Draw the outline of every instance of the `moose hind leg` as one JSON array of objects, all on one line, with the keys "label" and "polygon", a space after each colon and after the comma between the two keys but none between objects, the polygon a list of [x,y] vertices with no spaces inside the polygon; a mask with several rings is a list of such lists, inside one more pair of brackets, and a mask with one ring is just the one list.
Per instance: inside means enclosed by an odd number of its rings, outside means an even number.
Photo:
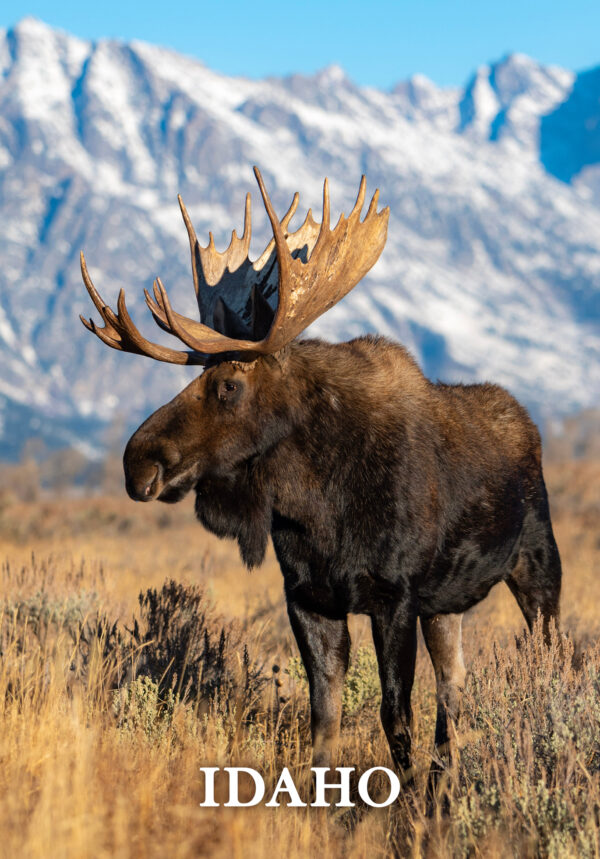
[{"label": "moose hind leg", "polygon": [[436,755],[432,761],[427,788],[429,811],[433,809],[433,800],[438,782],[450,758],[450,745],[449,722],[458,720],[462,691],[466,674],[462,648],[462,615],[455,614],[439,615],[420,620],[426,645],[434,668],[436,683],[437,710],[435,734]]},{"label": "moose hind leg", "polygon": [[313,766],[330,767],[335,765],[340,730],[343,686],[349,660],[350,640],[346,619],[330,619],[309,611],[292,601],[288,601],[288,612],[291,624],[309,680],[313,753]]},{"label": "moose hind leg", "polygon": [[434,669],[436,681],[437,712],[435,738],[436,747],[447,747],[449,740],[449,719],[456,720],[458,717],[462,690],[466,674],[462,648],[462,615],[452,614],[443,615],[439,614],[426,620],[422,619],[421,624],[426,644]]},{"label": "moose hind leg", "polygon": [[561,562],[549,517],[530,516],[525,524],[517,561],[507,580],[508,585],[516,600],[524,616],[530,632],[539,612],[542,616],[544,636],[548,642],[550,634],[550,623],[553,619],[557,627],[559,622],[559,605],[561,585]]}]

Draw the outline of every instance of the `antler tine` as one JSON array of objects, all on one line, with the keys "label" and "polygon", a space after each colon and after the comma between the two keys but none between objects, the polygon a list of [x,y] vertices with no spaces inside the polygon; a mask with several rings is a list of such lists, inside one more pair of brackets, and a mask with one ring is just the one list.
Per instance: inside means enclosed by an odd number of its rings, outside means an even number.
[{"label": "antler tine", "polygon": [[96,289],[92,281],[88,271],[86,261],[82,250],[80,253],[80,266],[83,280],[87,290],[96,308],[106,322],[104,314],[105,303]]},{"label": "antler tine", "polygon": [[[374,193],[366,215],[363,223],[367,221],[373,214],[376,210],[379,198],[379,189],[376,189],[375,193]],[[387,210],[389,213],[389,208]]]},{"label": "antler tine", "polygon": [[105,329],[98,328],[92,319],[86,319],[81,313],[79,317],[84,326],[90,331],[95,334],[105,343],[113,348],[120,350],[118,342],[114,340],[106,334]]},{"label": "antler tine", "polygon": [[295,192],[292,202],[288,210],[281,220],[281,225],[283,230],[287,230],[287,228],[292,218],[296,212],[298,207],[299,201],[299,193]]},{"label": "antler tine", "polygon": [[88,320],[80,315],[83,325],[107,345],[119,351],[130,352],[147,356],[167,363],[200,365],[205,363],[205,356],[195,352],[189,353],[171,349],[151,342],[142,336],[132,321],[126,306],[124,289],[120,289],[117,305],[117,315],[105,303],[95,287],[88,272],[85,258],[82,251],[80,257],[82,277],[87,290],[105,325],[103,329],[98,327],[92,319]]},{"label": "antler tine", "polygon": [[327,176],[324,181],[323,190],[323,217],[321,227],[321,233],[329,232],[330,226],[330,204],[329,185]]},{"label": "antler tine", "polygon": [[98,328],[91,318],[88,322],[84,317],[80,315],[80,318],[87,329],[91,331],[103,342],[107,345],[117,350],[122,351],[121,347],[119,343],[106,334],[106,329]]},{"label": "antler tine", "polygon": [[160,297],[159,303],[167,319],[169,332],[172,333],[188,345],[187,339],[187,334],[183,328],[178,324],[173,311],[165,288],[160,278],[156,278],[155,284],[158,290]]},{"label": "antler tine", "polygon": [[251,222],[251,196],[249,192],[247,192],[245,200],[244,223],[244,231],[242,236],[242,240],[245,250],[245,254],[247,255],[249,250],[251,237],[251,231],[252,227]]},{"label": "antler tine", "polygon": [[[218,253],[215,248],[212,233],[210,233],[210,238],[212,245],[212,250],[218,257],[224,261],[224,267],[230,270],[234,270],[248,258],[251,236],[251,196],[248,192],[245,199],[244,222],[244,230],[241,238],[238,238],[236,230],[233,228],[231,239],[228,247],[224,253]],[[200,248],[201,256],[204,249]]]},{"label": "antler tine", "polygon": [[270,221],[277,251],[277,259],[279,267],[279,304],[281,304],[283,295],[281,285],[286,281],[286,277],[290,270],[291,256],[287,243],[286,243],[282,225],[277,217],[265,187],[259,168],[255,166],[253,168],[269,220]]},{"label": "antler tine", "polygon": [[[313,254],[318,254],[322,246],[329,242],[330,232],[330,199],[328,178],[326,177],[324,181],[323,188],[322,220],[318,236],[317,242],[313,250]],[[341,216],[338,225],[342,222]]]},{"label": "antler tine", "polygon": [[363,207],[366,193],[366,178],[364,173],[361,178],[359,189],[356,200],[355,204],[349,216],[349,220],[354,216],[359,218]]},{"label": "antler tine", "polygon": [[165,288],[159,276],[157,277],[154,283],[155,289],[158,293],[157,298],[157,302],[167,319],[168,327],[169,331],[179,336],[177,330],[178,326]]},{"label": "antler tine", "polygon": [[199,293],[199,281],[196,263],[196,248],[198,244],[196,233],[189,215],[183,201],[182,197],[178,194],[177,198],[188,235],[192,260],[192,271],[194,287],[197,297]]},{"label": "antler tine", "polygon": [[154,299],[150,294],[147,289],[144,289],[144,293],[146,304],[150,310],[154,319],[154,320],[159,327],[168,333],[172,333],[171,332],[167,323],[164,319],[164,312],[161,303],[161,297],[157,281],[159,280],[158,278],[154,280],[153,285]]}]

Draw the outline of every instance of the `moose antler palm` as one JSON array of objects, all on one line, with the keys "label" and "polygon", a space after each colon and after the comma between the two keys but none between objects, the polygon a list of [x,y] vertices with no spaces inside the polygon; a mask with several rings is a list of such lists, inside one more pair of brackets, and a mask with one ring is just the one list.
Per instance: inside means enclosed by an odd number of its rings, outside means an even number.
[{"label": "moose antler palm", "polygon": [[[160,278],[154,282],[154,299],[146,292],[146,302],[159,326],[182,341],[192,351],[179,351],[150,342],[140,334],[128,313],[123,290],[119,294],[116,314],[105,304],[92,282],[82,252],[81,269],[85,285],[104,322],[103,328],[81,317],[83,324],[105,343],[115,349],[145,355],[161,361],[178,364],[204,364],[211,355],[234,352],[243,360],[277,352],[350,291],[378,260],[386,241],[389,207],[377,213],[378,190],[373,196],[364,220],[360,218],[365,198],[366,178],[362,177],[356,202],[348,218],[342,214],[334,229],[330,230],[330,206],[328,180],[324,182],[322,223],[316,224],[309,209],[301,228],[288,234],[288,225],[298,206],[298,193],[281,222],[276,216],[259,170],[254,170],[273,232],[273,238],[261,256],[252,264],[248,257],[251,234],[251,202],[247,194],[243,235],[239,239],[234,229],[228,249],[222,254],[216,250],[211,233],[207,248],[200,247],[190,218],[180,197],[179,202],[189,236],[194,284],[202,322],[190,319],[174,311]],[[269,300],[275,293],[276,278],[277,309],[270,308]]]}]

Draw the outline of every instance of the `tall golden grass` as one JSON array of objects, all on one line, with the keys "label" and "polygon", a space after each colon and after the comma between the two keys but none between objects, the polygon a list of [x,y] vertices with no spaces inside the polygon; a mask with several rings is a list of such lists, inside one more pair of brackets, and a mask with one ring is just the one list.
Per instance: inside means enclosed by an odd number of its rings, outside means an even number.
[{"label": "tall golden grass", "polygon": [[[215,540],[194,521],[191,502],[173,508],[134,504],[123,498],[49,498],[30,503],[5,500],[0,519],[2,605],[0,623],[0,855],[9,857],[284,856],[597,856],[600,852],[600,649],[598,645],[600,586],[600,464],[574,461],[547,468],[556,533],[564,564],[563,627],[569,637],[545,649],[538,634],[522,638],[523,621],[506,587],[500,586],[465,618],[464,639],[469,675],[453,761],[444,778],[434,815],[425,814],[425,783],[434,748],[435,696],[432,670],[421,646],[413,695],[417,798],[378,811],[358,804],[355,809],[200,808],[204,788],[200,766],[247,765],[259,770],[271,788],[285,765],[301,784],[310,765],[309,709],[305,685],[286,617],[281,576],[271,553],[262,569],[249,574],[242,567],[233,544]],[[391,763],[379,721],[376,671],[366,619],[352,618],[353,657],[345,699],[340,763],[360,770]],[[170,634],[137,596],[153,588],[155,600],[174,618]],[[190,645],[186,635],[201,615],[204,633]],[[167,579],[183,587],[160,591]]]}]

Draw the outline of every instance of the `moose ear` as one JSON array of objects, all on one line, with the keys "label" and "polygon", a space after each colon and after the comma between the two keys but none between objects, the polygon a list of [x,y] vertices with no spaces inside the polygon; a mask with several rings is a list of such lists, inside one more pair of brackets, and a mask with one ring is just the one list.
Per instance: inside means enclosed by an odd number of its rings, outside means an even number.
[{"label": "moose ear", "polygon": [[243,382],[239,379],[220,379],[217,385],[217,396],[219,401],[228,405],[233,405],[239,400],[243,390]]}]

